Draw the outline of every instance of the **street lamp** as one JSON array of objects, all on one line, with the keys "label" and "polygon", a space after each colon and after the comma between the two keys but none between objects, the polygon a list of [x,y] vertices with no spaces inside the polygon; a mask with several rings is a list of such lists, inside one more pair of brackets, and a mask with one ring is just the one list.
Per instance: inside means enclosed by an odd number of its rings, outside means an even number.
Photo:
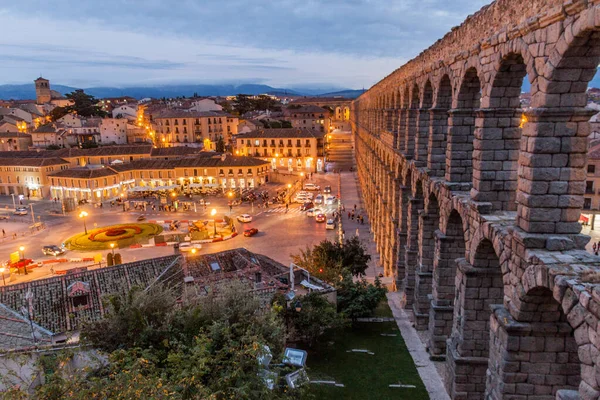
[{"label": "street lamp", "polygon": [[211,215],[213,218],[214,236],[216,239],[216,220],[215,216],[217,212],[217,210],[213,208],[211,211]]},{"label": "street lamp", "polygon": [[88,215],[89,214],[85,211],[81,211],[79,215],[79,219],[80,217],[83,221],[84,229],[86,236],[88,233],[85,219]]},{"label": "street lamp", "polygon": [[6,286],[5,278],[4,273],[6,269],[5,267],[0,267],[0,273],[2,276],[3,281],[3,285]]},{"label": "street lamp", "polygon": [[[21,259],[24,260],[25,260],[25,255],[24,253],[25,247],[20,245],[19,250],[21,254]],[[24,264],[24,274],[27,275],[28,273],[26,264]]]},{"label": "street lamp", "polygon": [[195,255],[197,250],[194,248],[191,250],[192,255]]},{"label": "street lamp", "polygon": [[112,249],[112,255],[114,259],[114,251],[115,243],[110,243],[111,251]]}]

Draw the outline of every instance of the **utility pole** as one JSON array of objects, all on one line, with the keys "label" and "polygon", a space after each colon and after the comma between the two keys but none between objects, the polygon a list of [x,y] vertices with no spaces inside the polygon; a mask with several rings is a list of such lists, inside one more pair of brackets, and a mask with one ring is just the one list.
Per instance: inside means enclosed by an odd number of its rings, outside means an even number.
[{"label": "utility pole", "polygon": [[32,224],[35,224],[35,218],[34,214],[33,205],[31,202],[29,205],[30,207],[32,220]]}]

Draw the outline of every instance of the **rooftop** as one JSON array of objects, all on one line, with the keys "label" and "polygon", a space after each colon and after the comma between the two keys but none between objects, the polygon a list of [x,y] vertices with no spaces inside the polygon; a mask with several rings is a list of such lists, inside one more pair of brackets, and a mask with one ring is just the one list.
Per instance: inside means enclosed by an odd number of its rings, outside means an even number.
[{"label": "rooftop", "polygon": [[235,139],[268,138],[320,138],[324,138],[324,133],[313,129],[303,128],[275,128],[271,129],[262,129],[236,135]]},{"label": "rooftop", "polygon": [[[52,332],[34,323],[30,323],[28,319],[14,310],[0,303],[0,349],[5,351],[32,347],[36,345],[42,345],[51,343]],[[35,341],[32,335],[32,329],[35,336]]]}]

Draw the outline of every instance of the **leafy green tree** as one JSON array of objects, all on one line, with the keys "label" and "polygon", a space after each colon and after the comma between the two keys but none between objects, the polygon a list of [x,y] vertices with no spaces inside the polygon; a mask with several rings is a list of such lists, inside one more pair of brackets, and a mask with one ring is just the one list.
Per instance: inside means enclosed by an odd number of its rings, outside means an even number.
[{"label": "leafy green tree", "polygon": [[292,338],[305,343],[312,347],[315,342],[326,330],[340,328],[345,326],[346,320],[343,314],[338,314],[335,306],[331,303],[323,296],[315,291],[304,296],[300,296],[292,302],[291,307],[285,311],[287,320],[289,324],[289,333]]},{"label": "leafy green tree", "polygon": [[88,149],[92,148],[96,148],[99,147],[97,143],[94,141],[86,141],[81,144],[81,148]]},{"label": "leafy green tree", "polygon": [[66,107],[67,112],[73,112],[80,116],[87,117],[97,116],[100,117],[104,117],[108,114],[100,108],[102,107],[97,105],[98,101],[93,95],[86,94],[83,90],[79,89],[65,95],[65,96],[73,102],[73,104]]},{"label": "leafy green tree", "polygon": [[47,146],[46,149],[49,150],[59,150],[61,147],[57,145],[52,144],[52,145]]},{"label": "leafy green tree", "polygon": [[216,152],[223,153],[226,151],[226,147],[225,142],[222,136],[219,136],[215,144]]},{"label": "leafy green tree", "polygon": [[354,280],[350,273],[346,271],[337,286],[337,299],[338,311],[344,313],[346,316],[354,321],[358,318],[371,316],[378,305],[384,299],[387,292],[386,287],[381,284],[379,278],[375,278],[375,284],[368,283],[364,278],[359,280]]},{"label": "leafy green tree", "polygon": [[292,128],[292,124],[291,121],[283,120],[279,121],[281,122],[281,127],[284,128]]},{"label": "leafy green tree", "polygon": [[68,114],[69,111],[67,107],[55,107],[50,111],[49,115],[52,121],[54,122],[58,120],[67,114]]},{"label": "leafy green tree", "polygon": [[233,108],[234,108],[240,116],[250,111],[254,110],[254,105],[249,95],[242,94],[238,94],[235,98],[232,103]]},{"label": "leafy green tree", "polygon": [[308,247],[304,250],[300,250],[300,254],[294,254],[291,256],[293,261],[301,267],[309,271],[314,275],[327,282],[334,285],[342,278],[344,271],[348,271],[352,276],[360,276],[364,275],[371,257],[358,237],[355,236],[347,240],[342,244],[326,240],[310,248]]}]

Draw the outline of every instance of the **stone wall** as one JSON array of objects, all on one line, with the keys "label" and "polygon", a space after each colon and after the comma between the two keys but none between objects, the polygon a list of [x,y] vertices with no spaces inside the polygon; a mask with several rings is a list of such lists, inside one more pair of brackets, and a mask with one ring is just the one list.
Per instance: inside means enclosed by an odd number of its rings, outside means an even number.
[{"label": "stone wall", "polygon": [[[600,267],[600,259],[583,251],[589,237],[580,234],[579,216],[583,203],[590,110],[586,109],[586,88],[600,62],[600,1],[498,0],[468,19],[428,49],[365,92],[352,105],[352,127],[355,138],[358,175],[384,271],[403,292],[404,304],[414,312],[416,328],[428,331],[427,347],[433,357],[445,358],[448,365],[447,389],[453,399],[600,399],[600,338],[597,333],[600,310],[600,291],[591,272]],[[531,83],[531,108],[521,111],[519,97],[523,78]]]}]

